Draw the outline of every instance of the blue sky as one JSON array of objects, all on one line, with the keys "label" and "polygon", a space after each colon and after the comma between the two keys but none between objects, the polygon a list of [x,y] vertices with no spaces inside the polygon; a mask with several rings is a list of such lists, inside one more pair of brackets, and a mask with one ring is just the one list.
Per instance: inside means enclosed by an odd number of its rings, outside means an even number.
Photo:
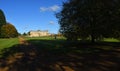
[{"label": "blue sky", "polygon": [[9,22],[15,26],[19,33],[22,33],[27,32],[31,30],[47,30],[51,33],[58,33],[59,28],[58,19],[56,19],[55,14],[56,12],[60,11],[61,7],[63,1],[66,1],[64,0],[0,0],[0,9],[2,9],[3,10],[6,17],[7,22]]}]

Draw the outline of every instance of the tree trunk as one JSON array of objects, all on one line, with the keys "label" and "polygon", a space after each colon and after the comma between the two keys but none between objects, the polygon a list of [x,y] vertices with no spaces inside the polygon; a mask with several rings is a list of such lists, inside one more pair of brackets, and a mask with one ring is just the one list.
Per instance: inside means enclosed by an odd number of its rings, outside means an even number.
[{"label": "tree trunk", "polygon": [[94,43],[95,43],[95,37],[92,33],[91,35],[91,42]]}]

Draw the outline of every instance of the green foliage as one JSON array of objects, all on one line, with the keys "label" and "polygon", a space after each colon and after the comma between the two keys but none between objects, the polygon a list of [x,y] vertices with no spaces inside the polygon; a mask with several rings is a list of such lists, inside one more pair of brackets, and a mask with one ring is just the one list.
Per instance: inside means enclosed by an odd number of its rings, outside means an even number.
[{"label": "green foliage", "polygon": [[5,38],[17,37],[18,35],[18,33],[15,27],[11,24],[10,23],[6,23],[6,19],[4,14],[2,10],[0,10],[0,37]]},{"label": "green foliage", "polygon": [[2,25],[5,25],[6,23],[6,21],[5,16],[2,10],[0,8],[0,37],[1,35],[1,29]]},{"label": "green foliage", "polygon": [[0,27],[5,24],[6,24],[6,21],[5,16],[2,10],[0,10]]},{"label": "green foliage", "polygon": [[6,38],[11,38],[19,36],[18,35],[18,33],[16,29],[12,24],[8,23],[8,24],[2,26],[1,29],[1,37]]},{"label": "green foliage", "polygon": [[[57,12],[57,17],[59,20],[60,27],[60,31],[63,35],[69,39],[74,38],[72,39],[84,38],[91,37],[92,42],[96,41],[95,40],[103,38],[104,37],[117,37],[114,35],[118,34],[117,35],[118,38],[120,31],[120,23],[119,25],[120,21],[120,1],[118,0],[70,0],[64,3],[63,4],[63,8],[58,14]],[[114,32],[118,32],[116,33]]]},{"label": "green foliage", "polygon": [[26,34],[24,31],[23,36],[27,36],[27,32]]}]

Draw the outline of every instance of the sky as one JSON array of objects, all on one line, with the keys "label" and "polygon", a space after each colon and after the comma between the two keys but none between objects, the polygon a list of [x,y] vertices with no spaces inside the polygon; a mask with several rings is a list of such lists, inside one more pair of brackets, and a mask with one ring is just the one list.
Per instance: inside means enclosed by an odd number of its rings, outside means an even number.
[{"label": "sky", "polygon": [[50,34],[51,33],[56,33],[54,34],[58,33],[60,26],[59,28],[58,20],[55,15],[55,13],[59,12],[62,8],[62,2],[66,1],[64,0],[0,0],[0,9],[4,12],[6,19],[6,21],[14,25],[18,31],[19,33],[23,34],[25,31],[26,33],[32,30],[48,30]]}]

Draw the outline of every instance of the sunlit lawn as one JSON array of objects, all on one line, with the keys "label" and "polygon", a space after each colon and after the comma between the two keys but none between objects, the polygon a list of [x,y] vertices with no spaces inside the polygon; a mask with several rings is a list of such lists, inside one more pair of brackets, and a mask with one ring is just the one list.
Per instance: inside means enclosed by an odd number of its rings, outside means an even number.
[{"label": "sunlit lawn", "polygon": [[120,40],[119,40],[112,38],[104,38],[103,42],[104,41],[109,42],[120,42]]},{"label": "sunlit lawn", "polygon": [[36,40],[65,40],[65,37],[58,37],[55,39],[55,37],[53,36],[47,36],[43,37],[27,37],[24,39],[28,40],[35,39]]},{"label": "sunlit lawn", "polygon": [[0,39],[0,50],[6,48],[10,47],[14,45],[18,44],[18,38],[12,38],[8,39]]}]

